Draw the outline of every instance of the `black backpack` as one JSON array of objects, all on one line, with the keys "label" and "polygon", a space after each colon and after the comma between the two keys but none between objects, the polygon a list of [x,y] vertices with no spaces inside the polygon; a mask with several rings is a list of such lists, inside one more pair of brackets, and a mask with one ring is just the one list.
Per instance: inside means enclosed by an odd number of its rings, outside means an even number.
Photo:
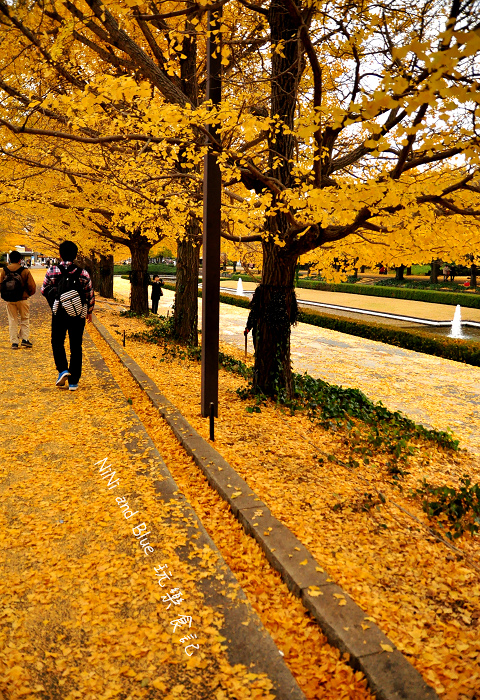
[{"label": "black backpack", "polygon": [[1,284],[1,298],[8,302],[14,302],[22,300],[25,289],[24,279],[22,277],[23,267],[19,267],[15,272],[10,271],[7,266],[4,267],[5,277]]},{"label": "black backpack", "polygon": [[56,290],[55,300],[52,309],[56,315],[61,308],[71,317],[82,317],[84,314],[84,309],[86,302],[86,297],[84,289],[80,279],[82,269],[73,264],[67,268],[60,266],[61,274]]}]

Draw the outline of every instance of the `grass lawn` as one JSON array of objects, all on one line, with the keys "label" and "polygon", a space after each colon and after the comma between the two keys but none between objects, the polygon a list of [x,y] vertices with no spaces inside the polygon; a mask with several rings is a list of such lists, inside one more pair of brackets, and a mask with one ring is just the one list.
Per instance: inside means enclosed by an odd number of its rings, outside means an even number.
[{"label": "grass lawn", "polygon": [[[147,267],[150,274],[156,273],[162,275],[176,275],[176,266],[164,264],[151,264]],[[117,264],[119,265],[114,265],[114,275],[120,275],[129,273],[131,270],[131,265],[121,265]]]}]

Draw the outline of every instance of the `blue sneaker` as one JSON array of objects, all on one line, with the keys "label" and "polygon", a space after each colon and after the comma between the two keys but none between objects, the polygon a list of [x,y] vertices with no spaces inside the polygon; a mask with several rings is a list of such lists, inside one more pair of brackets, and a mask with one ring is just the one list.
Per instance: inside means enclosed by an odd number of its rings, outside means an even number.
[{"label": "blue sneaker", "polygon": [[69,390],[72,391],[76,391],[78,388],[78,384],[70,384],[69,382]]},{"label": "blue sneaker", "polygon": [[56,385],[58,387],[62,387],[66,384],[67,379],[70,375],[69,371],[65,369],[65,371],[59,373],[58,380],[57,378]]}]

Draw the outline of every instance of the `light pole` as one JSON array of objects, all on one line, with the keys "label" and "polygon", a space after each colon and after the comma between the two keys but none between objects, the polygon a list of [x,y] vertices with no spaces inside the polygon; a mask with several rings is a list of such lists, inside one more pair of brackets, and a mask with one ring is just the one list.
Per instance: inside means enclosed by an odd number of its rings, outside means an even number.
[{"label": "light pole", "polygon": [[[219,341],[220,248],[221,212],[221,175],[217,160],[217,154],[213,151],[210,141],[208,153],[204,157],[203,230],[202,297],[202,355],[201,378],[201,412],[203,417],[210,416],[212,403],[214,415],[218,417],[218,363]],[[219,31],[221,22],[221,10],[214,12],[208,11],[207,62],[207,85],[206,96],[215,106],[221,102],[221,36]],[[216,133],[215,127],[209,126],[209,133],[215,137]]]}]

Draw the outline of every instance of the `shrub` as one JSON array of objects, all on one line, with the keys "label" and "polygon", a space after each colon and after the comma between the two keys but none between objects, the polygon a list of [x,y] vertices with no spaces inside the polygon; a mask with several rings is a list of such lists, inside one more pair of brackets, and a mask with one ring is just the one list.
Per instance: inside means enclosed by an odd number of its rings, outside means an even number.
[{"label": "shrub", "polygon": [[[480,345],[474,342],[445,338],[435,338],[423,331],[406,330],[371,322],[356,321],[341,317],[323,314],[315,310],[309,311],[300,311],[298,320],[301,322],[388,344],[473,365],[480,366]],[[249,308],[250,298],[226,294],[220,294],[220,302],[244,308]],[[175,285],[165,284],[165,288],[175,291]],[[203,296],[200,289],[197,296]]]},{"label": "shrub", "polygon": [[461,479],[461,485],[459,489],[446,486],[435,487],[424,480],[420,489],[417,489],[416,494],[422,498],[422,508],[430,518],[437,518],[442,522],[447,522],[449,528],[446,534],[451,539],[460,537],[466,529],[472,536],[480,531],[480,484],[472,484],[469,475],[464,475]]},{"label": "shrub", "polygon": [[474,308],[480,308],[480,295],[473,294],[470,292],[445,292],[436,290],[418,289],[413,289],[402,287],[380,286],[365,286],[354,284],[342,283],[336,284],[323,282],[307,281],[300,281],[298,287],[313,289],[324,291],[341,292],[352,294],[422,301],[433,303],[440,303],[455,306],[459,304],[465,307]]},{"label": "shrub", "polygon": [[434,338],[424,331],[416,330],[407,330],[373,323],[350,320],[343,317],[325,315],[315,311],[301,311],[299,315],[299,321],[313,325],[334,330],[348,334],[390,344],[412,350],[470,364],[476,366],[480,366],[480,344],[471,341],[446,338]]}]

